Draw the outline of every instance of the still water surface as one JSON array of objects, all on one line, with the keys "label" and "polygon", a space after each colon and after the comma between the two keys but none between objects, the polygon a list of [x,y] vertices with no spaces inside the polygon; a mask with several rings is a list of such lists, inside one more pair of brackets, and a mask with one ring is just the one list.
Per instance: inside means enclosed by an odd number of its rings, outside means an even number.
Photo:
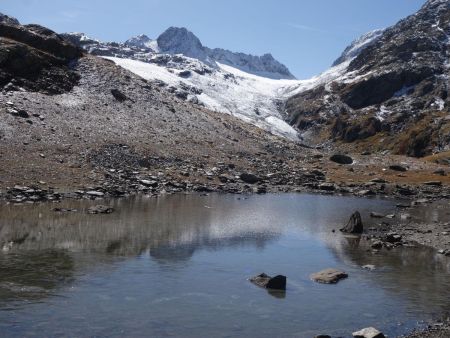
[{"label": "still water surface", "polygon": [[[84,210],[94,202],[66,201],[58,205],[49,204],[0,207],[0,244],[15,240],[16,244],[0,253],[0,337],[205,337],[311,337],[320,333],[347,337],[352,331],[373,325],[392,336],[408,331],[420,321],[450,311],[450,264],[448,259],[427,249],[403,248],[377,254],[370,253],[366,243],[331,231],[342,226],[353,211],[360,210],[367,225],[381,221],[368,218],[369,211],[394,213],[395,201],[298,194],[271,195],[243,197],[213,194],[209,196],[189,195],[175,195],[157,198],[138,197],[110,201],[117,211],[109,215],[87,215]],[[270,293],[251,284],[247,278],[262,272],[287,275],[288,283],[286,294]],[[321,285],[310,281],[309,274],[330,267],[342,269],[351,276],[337,285]],[[52,211],[55,206],[78,209],[74,212],[60,213]],[[360,267],[367,264],[376,264],[376,271],[366,271]]]}]

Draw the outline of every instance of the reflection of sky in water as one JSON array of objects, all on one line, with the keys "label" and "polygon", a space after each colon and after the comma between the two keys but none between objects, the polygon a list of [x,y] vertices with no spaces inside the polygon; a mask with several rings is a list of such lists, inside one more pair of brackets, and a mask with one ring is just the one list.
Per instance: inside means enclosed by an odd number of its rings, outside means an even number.
[{"label": "reflection of sky in water", "polygon": [[[245,197],[213,195],[208,197],[177,195],[157,199],[135,198],[112,201],[118,211],[111,215],[87,215],[81,212],[60,215],[49,210],[55,205],[1,207],[0,242],[28,234],[27,239],[8,253],[0,254],[0,330],[11,336],[26,336],[41,332],[74,336],[230,336],[253,336],[264,335],[309,337],[319,333],[346,334],[362,327],[375,325],[391,334],[397,334],[416,321],[449,309],[450,300],[446,299],[449,282],[448,262],[426,250],[401,249],[376,255],[369,253],[364,244],[330,231],[343,225],[354,210],[360,210],[366,222],[377,222],[366,217],[370,211],[392,212],[394,202],[365,199],[286,194]],[[262,272],[288,275],[288,289],[284,298],[275,297],[249,283],[246,278]],[[315,284],[309,280],[309,274],[328,267],[341,268],[350,274],[350,278],[335,286]],[[93,202],[66,202],[60,206],[83,209]],[[360,268],[366,264],[374,264],[379,268],[371,273]],[[22,270],[13,270],[11,266],[25,266]]]}]

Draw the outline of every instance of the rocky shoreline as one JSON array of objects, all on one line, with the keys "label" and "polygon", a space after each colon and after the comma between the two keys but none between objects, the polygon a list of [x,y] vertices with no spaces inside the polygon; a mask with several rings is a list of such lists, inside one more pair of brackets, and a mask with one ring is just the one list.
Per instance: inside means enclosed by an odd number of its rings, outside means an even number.
[{"label": "rocky shoreline", "polygon": [[[59,202],[65,199],[91,199],[118,198],[138,194],[142,194],[155,197],[163,194],[194,193],[260,194],[271,193],[286,193],[290,192],[350,196],[370,198],[392,198],[398,201],[395,213],[388,215],[371,213],[370,217],[379,220],[377,226],[364,230],[363,238],[370,241],[372,250],[389,249],[403,245],[409,246],[415,243],[435,248],[441,255],[450,256],[450,216],[444,221],[428,222],[420,218],[421,210],[432,204],[442,210],[443,215],[450,214],[445,211],[449,204],[450,188],[440,185],[402,186],[388,183],[381,179],[374,179],[369,183],[362,184],[348,183],[335,184],[327,181],[323,172],[317,169],[291,175],[286,171],[264,175],[262,170],[256,170],[243,172],[231,163],[219,163],[212,168],[186,161],[169,162],[158,158],[145,158],[146,165],[151,166],[152,170],[140,167],[125,166],[123,162],[144,161],[131,155],[130,150],[125,146],[107,147],[107,151],[93,154],[90,162],[98,166],[90,173],[96,177],[95,184],[72,188],[51,188],[43,181],[28,185],[17,185],[0,190],[0,199],[5,203],[20,204],[24,203]],[[116,169],[113,161],[122,160],[121,167],[127,169]]]},{"label": "rocky shoreline", "polygon": [[420,330],[414,330],[411,334],[404,336],[399,337],[401,338],[446,338],[450,336],[450,321],[447,317],[447,319],[428,325],[426,329]]}]

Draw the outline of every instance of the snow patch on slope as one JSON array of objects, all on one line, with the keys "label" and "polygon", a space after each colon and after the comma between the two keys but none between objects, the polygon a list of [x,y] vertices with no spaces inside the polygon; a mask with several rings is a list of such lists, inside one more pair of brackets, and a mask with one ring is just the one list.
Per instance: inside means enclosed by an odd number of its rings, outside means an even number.
[{"label": "snow patch on slope", "polygon": [[367,33],[355,40],[346,48],[342,54],[333,64],[334,67],[342,63],[350,60],[354,58],[359,55],[362,50],[370,46],[376,42],[382,35],[385,30],[383,29],[379,29]]},{"label": "snow patch on slope", "polygon": [[187,78],[180,77],[177,72],[158,65],[134,60],[111,57],[107,57],[118,65],[148,80],[162,80],[170,86],[180,87],[180,83],[193,87],[201,89],[202,93],[195,97],[209,109],[225,113],[231,114],[268,131],[274,134],[295,140],[299,138],[296,130],[284,121],[279,111],[279,94],[283,88],[292,86],[299,81],[291,80],[275,80],[261,77],[243,72],[230,66],[219,64],[219,69],[209,74],[198,74],[194,72]]}]

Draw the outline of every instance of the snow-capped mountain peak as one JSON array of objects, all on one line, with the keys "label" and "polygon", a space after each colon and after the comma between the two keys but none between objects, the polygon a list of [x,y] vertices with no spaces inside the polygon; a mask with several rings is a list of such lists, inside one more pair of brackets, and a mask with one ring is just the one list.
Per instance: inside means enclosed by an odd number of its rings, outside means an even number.
[{"label": "snow-capped mountain peak", "polygon": [[153,49],[155,45],[155,41],[151,39],[146,35],[145,34],[141,34],[141,35],[136,36],[129,39],[124,43],[125,45],[130,47],[145,48],[149,48]]},{"label": "snow-capped mountain peak", "polygon": [[201,61],[208,61],[208,56],[205,49],[200,41],[197,36],[185,28],[174,27],[170,27],[157,38],[157,44],[159,48],[160,52],[170,54],[182,54],[188,57],[195,58]]}]

